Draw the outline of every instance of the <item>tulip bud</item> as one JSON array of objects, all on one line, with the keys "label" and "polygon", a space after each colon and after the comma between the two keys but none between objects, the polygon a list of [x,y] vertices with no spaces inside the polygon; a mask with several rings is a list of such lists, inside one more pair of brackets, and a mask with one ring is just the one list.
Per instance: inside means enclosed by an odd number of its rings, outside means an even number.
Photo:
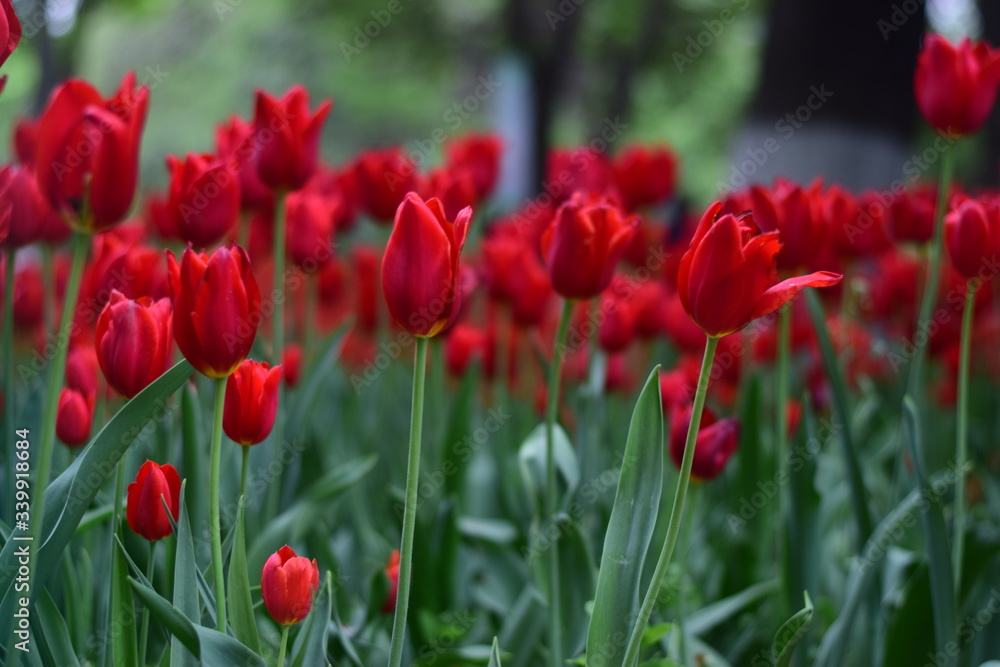
[{"label": "tulip bud", "polygon": [[777,270],[776,257],[781,247],[777,231],[761,233],[749,212],[738,217],[729,214],[719,215],[723,205],[718,201],[705,212],[689,248],[682,258],[678,274],[678,290],[684,309],[695,323],[709,336],[720,337],[741,330],[751,321],[775,311],[805,287],[822,287],[839,283],[843,276],[827,272],[818,272],[788,279],[776,284]]},{"label": "tulip bud", "polygon": [[362,206],[375,222],[387,222],[392,219],[407,193],[417,188],[417,174],[415,165],[405,156],[401,149],[391,148],[380,151],[365,151],[358,158],[355,164],[355,181]]},{"label": "tulip bud", "polygon": [[[954,266],[967,280],[978,277],[988,265],[986,262],[1000,252],[1000,207],[994,202],[988,204],[974,199],[969,199],[962,202],[946,216],[945,229],[948,252]],[[989,276],[994,272],[988,271]]]},{"label": "tulip bud", "polygon": [[255,209],[270,208],[273,204],[273,193],[259,178],[255,162],[259,147],[252,124],[235,115],[225,124],[219,125],[216,130],[216,151],[219,156],[235,162],[237,166],[240,183],[241,207],[245,209]]},{"label": "tulip bud", "polygon": [[[693,479],[712,480],[720,474],[731,456],[739,446],[739,422],[734,416],[717,422],[711,411],[704,409],[696,441],[691,473]],[[693,405],[673,411],[671,418],[669,449],[671,458],[677,467],[681,469],[687,433],[691,420]]]},{"label": "tulip bud", "polygon": [[385,570],[385,575],[388,581],[389,586],[387,595],[381,609],[383,614],[391,614],[395,612],[398,590],[399,568],[400,550],[393,550],[391,554]]},{"label": "tulip bud", "polygon": [[1000,50],[993,49],[984,42],[972,42],[965,38],[957,47],[938,34],[928,34],[918,58],[914,78],[914,86],[917,105],[927,122],[940,133],[966,135],[976,132],[986,120],[995,102],[1000,75]]},{"label": "tulip bud", "polygon": [[310,114],[308,92],[301,86],[293,86],[280,101],[259,89],[256,94],[254,121],[257,156],[257,173],[263,183],[274,190],[297,190],[304,186],[315,171],[318,159],[320,136],[324,122],[332,107],[332,102],[328,100],[321,104],[314,114]]},{"label": "tulip bud", "polygon": [[97,396],[97,388],[98,359],[94,350],[91,346],[74,344],[68,352],[65,369],[64,384],[67,388],[75,390],[86,396],[91,395]]},{"label": "tulip bud", "polygon": [[75,389],[64,387],[61,391],[57,409],[56,430],[57,437],[65,444],[70,447],[77,447],[87,443],[90,437],[92,426],[96,396],[92,394],[85,394]]},{"label": "tulip bud", "polygon": [[95,346],[99,363],[109,386],[124,398],[132,398],[166,371],[170,362],[172,342],[172,311],[169,299],[161,299],[155,302],[146,297],[135,300],[128,299],[118,291],[113,291],[110,299],[99,316],[95,332]]},{"label": "tulip bud", "polygon": [[239,220],[240,204],[240,182],[236,174],[237,168],[235,161],[219,159],[212,155],[188,154],[184,161],[172,156],[167,156],[167,165],[170,172],[170,181],[167,214],[171,217],[172,228],[180,239],[199,247],[212,245],[227,236]]},{"label": "tulip bud", "polygon": [[500,138],[487,134],[471,134],[446,142],[445,149],[449,166],[458,166],[470,171],[475,187],[476,195],[479,200],[484,200],[493,192],[500,170],[500,161],[503,147]]},{"label": "tulip bud", "polygon": [[287,196],[286,250],[288,257],[294,265],[307,272],[311,272],[328,263],[333,256],[333,218],[335,202],[328,196],[309,187]]},{"label": "tulip bud", "polygon": [[186,249],[179,264],[171,252],[167,251],[169,278],[173,311],[174,334],[180,350],[196,369],[212,379],[225,377],[232,373],[247,356],[252,346],[261,316],[261,298],[246,251],[238,246],[218,248],[211,257]]},{"label": "tulip bud", "polygon": [[464,245],[472,212],[470,208],[463,209],[452,223],[446,219],[441,202],[435,198],[425,202],[415,193],[409,193],[397,211],[393,229],[386,247],[382,264],[382,285],[389,312],[400,326],[416,336],[428,337],[436,335],[449,325],[458,313],[461,297],[459,282],[459,256]]},{"label": "tulip bud", "polygon": [[174,519],[179,518],[181,481],[176,469],[170,464],[160,465],[148,459],[140,468],[134,481],[127,487],[127,499],[126,516],[128,524],[135,533],[150,541],[157,541],[172,534],[172,527],[164,505],[164,499]]},{"label": "tulip bud", "polygon": [[663,146],[631,146],[615,156],[612,164],[616,186],[621,194],[625,208],[630,211],[634,211],[641,207],[656,204],[665,200],[671,196],[676,188],[677,176],[677,157],[670,148]]},{"label": "tulip bud", "polygon": [[315,561],[296,555],[293,549],[286,545],[268,558],[262,570],[261,590],[265,606],[273,619],[281,625],[292,625],[300,622],[307,617],[312,605],[314,595],[319,586],[319,571]]},{"label": "tulip bud", "polygon": [[587,197],[578,193],[560,207],[541,240],[543,254],[554,290],[566,299],[590,299],[601,293],[610,283],[615,267],[628,248],[639,222],[637,217],[628,217],[607,200],[588,201]]},{"label": "tulip bud", "polygon": [[300,345],[293,343],[286,346],[282,356],[283,377],[286,385],[290,388],[294,388],[298,383],[300,378],[302,359],[302,349]]},{"label": "tulip bud", "polygon": [[262,442],[271,433],[278,407],[279,387],[282,374],[282,366],[271,368],[268,363],[246,360],[227,379],[223,417],[223,427],[228,437],[238,444],[248,446]]},{"label": "tulip bud", "polygon": [[0,198],[9,205],[9,222],[8,235],[2,243],[7,247],[16,248],[31,244],[40,239],[50,210],[48,203],[38,188],[36,177],[26,166],[7,166],[0,169]]},{"label": "tulip bud", "polygon": [[20,22],[14,10],[13,5],[11,0],[0,0],[0,65],[2,65],[16,48],[20,40],[22,31]]}]

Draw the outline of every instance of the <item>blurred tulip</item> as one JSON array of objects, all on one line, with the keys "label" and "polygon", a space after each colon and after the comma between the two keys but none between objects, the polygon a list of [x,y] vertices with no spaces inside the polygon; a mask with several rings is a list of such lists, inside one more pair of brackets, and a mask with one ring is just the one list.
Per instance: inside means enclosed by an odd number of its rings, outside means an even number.
[{"label": "blurred tulip", "polygon": [[172,220],[172,227],[178,238],[197,247],[211,246],[227,236],[239,220],[240,204],[240,182],[235,173],[237,169],[235,162],[221,159],[209,154],[195,154],[191,153],[183,161],[171,154],[166,160],[170,175],[169,197],[166,211]]},{"label": "blurred tulip", "polygon": [[301,346],[294,343],[286,345],[282,358],[283,378],[286,385],[290,388],[294,388],[299,383],[301,371],[302,358],[303,354]]},{"label": "blurred tulip", "polygon": [[750,190],[750,201],[754,219],[763,231],[776,231],[780,233],[781,247],[776,259],[778,270],[787,272],[800,270],[811,265],[813,259],[824,245],[827,228],[820,207],[820,182],[816,182],[807,189],[779,178],[772,189],[756,186]]},{"label": "blurred tulip", "polygon": [[478,198],[474,179],[470,171],[460,168],[441,168],[430,173],[426,188],[429,197],[435,197],[441,200],[447,219],[454,219],[463,208],[477,206]]},{"label": "blurred tulip", "polygon": [[61,391],[57,408],[56,429],[56,434],[60,441],[70,447],[76,447],[86,444],[89,440],[92,427],[96,397],[94,394],[85,394],[75,389],[64,387]]},{"label": "blurred tulip", "polygon": [[605,193],[614,187],[614,176],[611,165],[604,153],[589,147],[552,149],[547,156],[546,174],[543,189],[558,205],[569,199],[577,192]]},{"label": "blurred tulip", "polygon": [[915,69],[914,85],[917,104],[926,121],[939,133],[951,135],[966,135],[976,132],[986,120],[994,104],[1000,79],[1000,50],[993,49],[984,42],[972,42],[967,39],[955,46],[938,34],[931,33],[926,36]]},{"label": "blurred tulip", "polygon": [[172,311],[170,301],[166,298],[153,302],[148,296],[133,300],[117,291],[113,291],[97,322],[95,340],[98,361],[109,386],[120,395],[131,399],[167,370],[171,361],[172,335]]},{"label": "blurred tulip", "polygon": [[669,147],[633,145],[628,147],[615,156],[612,163],[615,181],[618,190],[621,194],[625,208],[630,211],[662,202],[672,195],[676,187],[678,167],[678,158]]},{"label": "blurred tulip", "polygon": [[196,369],[210,378],[217,379],[230,375],[249,354],[261,317],[261,298],[246,252],[238,246],[218,248],[211,257],[186,248],[179,264],[171,252],[167,251],[169,278],[174,316],[174,334],[180,350]]},{"label": "blurred tulip", "polygon": [[[692,479],[707,480],[714,479],[721,473],[729,459],[738,447],[740,426],[736,418],[732,417],[717,421],[709,409],[703,411],[697,438],[691,472]],[[669,453],[675,465],[680,468],[683,457],[686,437],[692,414],[692,405],[672,412],[670,420],[670,430]]]},{"label": "blurred tulip", "polygon": [[333,256],[334,204],[330,197],[310,188],[291,193],[287,198],[286,253],[294,265],[310,273],[329,262]]},{"label": "blurred tulip", "polygon": [[262,182],[257,172],[256,161],[260,142],[257,138],[253,124],[235,115],[227,122],[216,127],[216,151],[219,158],[233,161],[236,165],[240,186],[241,208],[249,210],[272,207],[274,198],[271,189]]},{"label": "blurred tulip", "polygon": [[41,238],[50,209],[48,203],[39,191],[35,176],[27,167],[12,165],[0,168],[0,200],[9,205],[9,222],[8,233],[5,240],[1,241],[6,247],[19,248],[35,242]]},{"label": "blurred tulip", "polygon": [[621,276],[617,276],[612,281],[608,288],[602,292],[599,308],[603,316],[598,333],[598,344],[605,351],[612,354],[621,352],[628,348],[635,339],[637,333],[638,315],[634,298],[635,288],[630,281]]},{"label": "blurred tulip", "polygon": [[387,565],[385,569],[385,575],[388,582],[388,590],[386,598],[382,606],[381,610],[383,614],[391,614],[395,612],[396,601],[398,592],[399,564],[400,553],[398,549],[392,551]]},{"label": "blurred tulip", "polygon": [[267,438],[273,427],[278,408],[280,383],[282,375],[282,366],[269,367],[269,363],[245,360],[239,366],[227,379],[223,417],[223,428],[229,438],[238,444],[248,446],[260,443]]},{"label": "blurred tulip", "polygon": [[74,344],[70,349],[67,356],[64,379],[64,385],[68,388],[79,392],[85,396],[96,396],[98,388],[98,373],[99,361],[92,345],[78,345]]},{"label": "blurred tulip", "polygon": [[500,170],[500,162],[503,148],[501,140],[496,136],[488,134],[471,134],[448,141],[444,146],[449,166],[460,166],[471,173],[478,200],[485,200],[490,196],[496,184]]},{"label": "blurred tulip", "polygon": [[445,341],[445,363],[449,373],[452,377],[459,378],[463,377],[474,360],[479,363],[478,372],[487,380],[493,379],[494,369],[493,341],[487,332],[469,324],[459,322],[449,332]]},{"label": "blurred tulip", "polygon": [[319,586],[319,571],[315,560],[297,556],[292,548],[286,545],[270,556],[264,564],[261,577],[261,591],[266,609],[273,619],[281,625],[292,625],[300,622],[307,617],[311,609],[314,596]]},{"label": "blurred tulip", "polygon": [[160,465],[148,459],[140,468],[134,482],[130,483],[127,490],[126,518],[131,529],[137,534],[150,541],[157,541],[170,535],[173,531],[164,503],[175,520],[179,517],[180,503],[181,479],[174,467],[169,464]]},{"label": "blurred tulip", "polygon": [[397,209],[409,192],[418,189],[416,167],[399,147],[376,151],[372,150],[363,152],[357,159],[354,169],[359,198],[362,206],[371,218],[378,223],[386,223],[394,219]]},{"label": "blurred tulip", "polygon": [[258,175],[263,183],[272,189],[293,191],[302,188],[313,174],[317,165],[321,130],[332,107],[332,102],[327,100],[318,107],[314,114],[310,114],[308,93],[303,86],[294,86],[279,100],[260,90],[256,91],[256,102],[254,119],[255,139],[258,150],[256,158]]},{"label": "blurred tulip", "polygon": [[39,120],[34,118],[22,117],[17,120],[14,127],[14,135],[13,139],[14,149],[14,153],[17,157],[18,162],[23,166],[33,169],[35,162],[35,156],[38,139],[39,124]]},{"label": "blurred tulip", "polygon": [[21,37],[22,31],[20,22],[13,8],[12,0],[0,0],[0,35],[0,66],[2,66],[7,59],[19,44]]}]

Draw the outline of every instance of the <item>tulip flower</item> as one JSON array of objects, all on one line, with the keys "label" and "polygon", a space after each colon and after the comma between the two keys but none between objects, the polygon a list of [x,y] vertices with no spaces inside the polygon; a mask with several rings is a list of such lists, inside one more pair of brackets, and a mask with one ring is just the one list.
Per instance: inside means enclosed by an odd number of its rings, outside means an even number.
[{"label": "tulip flower", "polygon": [[400,554],[399,550],[393,550],[391,554],[385,570],[385,574],[388,581],[388,592],[381,608],[382,614],[392,614],[395,610],[398,590],[399,568],[399,562]]},{"label": "tulip flower", "polygon": [[779,178],[772,189],[755,186],[750,191],[750,199],[755,221],[766,231],[779,231],[781,241],[781,248],[777,256],[777,268],[781,271],[794,271],[810,265],[812,261],[824,244],[827,228],[821,214],[819,197],[820,183],[816,182],[807,189]]},{"label": "tulip flower", "polygon": [[257,171],[261,181],[273,190],[293,191],[303,187],[315,171],[318,159],[320,135],[327,116],[332,108],[332,102],[328,99],[318,107],[314,114],[310,114],[308,92],[301,86],[294,86],[279,100],[260,90],[256,91],[256,101],[254,118]]},{"label": "tulip flower", "polygon": [[487,134],[471,134],[455,139],[449,140],[445,145],[445,152],[447,156],[449,166],[458,166],[468,170],[471,174],[476,191],[476,195],[479,200],[485,200],[492,192],[496,184],[500,169],[500,161],[503,147],[501,141],[498,137]]},{"label": "tulip flower", "polygon": [[246,210],[272,207],[274,198],[271,189],[260,180],[255,162],[259,146],[255,134],[254,125],[235,115],[225,124],[219,125],[216,130],[216,152],[218,156],[236,163],[240,183],[241,207]]},{"label": "tulip flower", "polygon": [[946,216],[945,225],[947,248],[954,267],[968,280],[992,274],[985,262],[1000,253],[1000,205],[996,202],[985,202],[974,199],[964,200]]},{"label": "tulip flower", "polygon": [[617,188],[621,194],[625,208],[630,211],[661,202],[669,198],[673,193],[676,187],[678,168],[677,156],[666,146],[630,146],[613,158],[612,167]]},{"label": "tulip flower", "polygon": [[469,324],[458,323],[449,331],[445,344],[445,364],[450,375],[457,378],[464,376],[469,366],[474,360],[480,363],[479,371],[486,380],[492,379],[494,361],[493,356],[492,341],[487,332]]},{"label": "tulip flower", "polygon": [[85,394],[75,389],[64,387],[59,397],[56,422],[56,435],[65,444],[70,447],[77,447],[87,443],[90,438],[92,426],[96,396],[92,394]]},{"label": "tulip flower", "polygon": [[464,207],[476,207],[478,198],[474,178],[471,172],[463,168],[454,167],[434,170],[429,176],[426,188],[430,196],[442,200],[446,217],[453,220]]},{"label": "tulip flower", "polygon": [[598,345],[605,351],[612,354],[624,351],[636,339],[639,313],[634,297],[637,288],[624,276],[617,276],[601,295],[599,312],[603,317],[598,332]]},{"label": "tulip flower", "polygon": [[35,176],[27,167],[12,165],[0,168],[0,198],[9,205],[9,225],[7,238],[1,242],[8,248],[19,248],[30,244],[40,239],[50,210],[48,203],[39,190]]},{"label": "tulip flower", "polygon": [[283,379],[286,385],[290,388],[294,388],[298,383],[300,379],[302,359],[302,349],[300,345],[293,343],[287,345],[282,356]]},{"label": "tulip flower", "polygon": [[805,287],[823,287],[839,283],[843,276],[827,272],[818,272],[788,279],[776,284],[776,256],[781,248],[778,232],[761,233],[749,212],[738,217],[728,214],[719,216],[723,204],[716,202],[704,214],[689,248],[682,258],[678,276],[678,289],[685,311],[707,335],[717,338],[742,329],[751,321],[775,311]]},{"label": "tulip flower", "polygon": [[89,345],[80,345],[73,343],[67,357],[64,378],[64,386],[79,392],[85,396],[97,396],[98,369],[99,361],[93,348]]},{"label": "tulip flower", "polygon": [[0,0],[0,65],[1,67],[18,45],[20,40],[22,31],[20,22],[14,10],[12,0]]},{"label": "tulip flower", "polygon": [[286,241],[287,255],[294,265],[310,273],[329,262],[333,255],[332,241],[334,228],[333,219],[335,202],[327,195],[314,190],[311,186],[287,196],[287,212]]},{"label": "tulip flower", "polygon": [[939,34],[927,34],[917,61],[914,82],[917,105],[925,119],[934,129],[943,134],[964,136],[974,133],[981,127],[992,110],[1000,83],[1000,51],[983,42],[972,42],[966,38],[955,47]]},{"label": "tulip flower", "polygon": [[265,606],[268,612],[275,621],[284,626],[295,625],[306,618],[311,609],[314,595],[319,588],[319,571],[315,560],[311,560],[297,555],[293,549],[286,545],[270,556],[263,566],[261,578],[261,591]]},{"label": "tulip flower", "polygon": [[417,178],[416,167],[399,148],[391,148],[380,151],[365,151],[357,159],[355,166],[355,177],[358,193],[362,206],[375,222],[387,222],[392,219],[407,193],[417,189]]},{"label": "tulip flower", "polygon": [[114,96],[105,100],[95,88],[83,80],[71,79],[55,89],[40,119],[35,169],[41,190],[53,208],[69,217],[76,228],[87,232],[100,231],[121,221],[128,214],[137,187],[139,147],[148,105],[148,89],[144,86],[135,89],[135,73],[128,73]]},{"label": "tulip flower", "polygon": [[171,252],[167,251],[169,280],[174,316],[174,335],[181,351],[197,370],[213,379],[224,378],[231,374],[247,356],[252,346],[261,315],[261,298],[246,251],[238,246],[218,248],[211,257],[193,251],[190,246],[184,251],[180,264]]},{"label": "tulip flower", "polygon": [[171,360],[172,334],[172,312],[170,301],[165,298],[154,302],[146,296],[133,301],[115,289],[99,317],[95,332],[95,346],[99,363],[109,386],[124,398],[132,398],[166,371]]},{"label": "tulip flower", "polygon": [[638,217],[624,215],[620,209],[603,199],[588,201],[587,197],[578,193],[559,208],[553,220],[541,239],[542,252],[554,290],[566,299],[590,299],[601,293],[610,283],[615,267],[625,252],[639,224]]},{"label": "tulip flower", "polygon": [[272,430],[278,407],[278,392],[282,374],[282,366],[270,367],[268,363],[246,360],[229,377],[227,381],[223,419],[223,430],[236,443],[245,446],[257,444],[265,440]]},{"label": "tulip flower", "polygon": [[160,465],[148,459],[140,468],[135,479],[127,488],[127,499],[126,516],[128,524],[135,533],[152,542],[165,538],[172,533],[172,527],[164,505],[164,500],[174,519],[179,518],[181,479],[175,468],[169,464]]},{"label": "tulip flower", "polygon": [[459,284],[459,256],[465,241],[472,212],[470,208],[463,209],[453,222],[447,221],[440,199],[431,199],[425,202],[415,193],[409,193],[397,210],[394,225],[384,253],[381,273],[383,289],[389,312],[400,326],[416,336],[430,337],[439,333],[450,324],[458,312],[461,299]]},{"label": "tulip flower", "polygon": [[188,154],[183,161],[174,156],[168,156],[166,160],[170,175],[169,197],[166,212],[172,220],[172,228],[177,237],[197,247],[209,246],[226,237],[238,221],[240,209],[240,182],[236,175],[238,167],[234,161],[221,159],[209,154]]},{"label": "tulip flower", "polygon": [[547,157],[545,181],[542,185],[558,205],[562,203],[578,192],[590,192],[603,193],[614,188],[614,174],[610,163],[605,154],[590,146],[565,149],[555,149],[550,151]]},{"label": "tulip flower", "polygon": [[[714,415],[707,408],[702,414],[695,448],[691,474],[694,479],[709,480],[716,478],[722,471],[739,444],[739,422],[734,416],[717,422]],[[681,468],[685,445],[685,441],[692,415],[692,405],[676,409],[671,416],[669,451],[671,458],[677,467]]]}]

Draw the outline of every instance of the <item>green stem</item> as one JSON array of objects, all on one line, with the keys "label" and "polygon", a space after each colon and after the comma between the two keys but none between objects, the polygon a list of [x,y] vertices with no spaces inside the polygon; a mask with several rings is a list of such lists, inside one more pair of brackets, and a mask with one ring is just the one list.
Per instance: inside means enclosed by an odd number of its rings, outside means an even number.
[{"label": "green stem", "polygon": [[[35,496],[31,509],[32,517],[30,537],[33,543],[40,546],[40,540],[45,514],[45,500],[51,469],[59,395],[63,384],[70,337],[78,298],[82,273],[90,243],[90,236],[80,232],[74,232],[72,243],[72,262],[64,300],[58,335],[55,341],[56,353],[47,382],[44,413],[38,459],[37,473],[33,486]],[[29,574],[27,590],[35,591],[32,585],[35,568],[32,563]]]},{"label": "green stem", "polygon": [[[143,605],[140,636],[139,651],[139,656],[140,664],[145,665],[146,654],[149,624],[149,611],[148,606]],[[149,541],[148,559],[146,578],[152,584],[155,573],[155,553],[156,541]]]},{"label": "green stem", "polygon": [[695,395],[690,423],[688,428],[683,457],[674,499],[669,519],[666,538],[629,642],[624,662],[624,667],[633,667],[637,662],[644,632],[667,570],[671,556],[677,541],[682,521],[687,490],[689,485],[697,436],[702,415],[716,349],[719,338],[708,337]]},{"label": "green stem", "polygon": [[315,345],[316,313],[318,293],[318,277],[306,273],[303,277],[305,290],[305,299],[304,320],[303,324],[301,366],[306,369]]},{"label": "green stem", "polygon": [[923,395],[919,392],[929,335],[919,335],[923,326],[929,328],[931,316],[939,285],[944,229],[944,219],[948,202],[948,196],[954,163],[954,148],[943,153],[935,215],[934,229],[927,268],[927,275],[914,335],[915,352],[908,380],[907,393],[915,397]]},{"label": "green stem", "polygon": [[401,547],[400,552],[398,586],[390,649],[389,667],[400,667],[405,640],[405,633],[410,591],[412,558],[418,491],[425,376],[428,338],[419,336],[416,341],[414,377],[413,383],[409,449]]},{"label": "green stem", "polygon": [[220,518],[220,497],[219,493],[221,460],[222,423],[227,377],[215,379],[215,393],[212,438],[211,446],[210,489],[210,512],[213,572],[216,596],[217,631],[225,633],[227,625],[226,616],[225,584],[224,580]]},{"label": "green stem", "polygon": [[[15,471],[14,462],[15,458],[14,415],[15,401],[14,394],[13,343],[13,286],[16,248],[7,247],[4,287],[4,303],[2,336],[4,377],[3,437],[6,444],[4,452],[5,476],[5,489],[15,489]],[[4,518],[7,525],[14,525],[14,503],[5,503],[6,509]]]},{"label": "green stem", "polygon": [[970,280],[967,285],[966,300],[963,309],[960,344],[960,359],[958,376],[956,466],[957,475],[955,493],[953,552],[954,586],[956,593],[960,590],[964,544],[964,532],[966,472],[965,468],[968,457],[968,411],[969,365],[971,342],[971,334],[976,290]]},{"label": "green stem", "polygon": [[240,487],[240,491],[239,495],[241,504],[245,492],[248,473],[250,447],[246,446],[241,446],[242,454],[241,476]]},{"label": "green stem", "polygon": [[[126,486],[126,474],[124,461],[120,460],[116,465],[114,505],[114,509],[111,519],[109,542],[109,553],[114,554],[115,547],[115,536],[121,524],[121,516]],[[105,632],[109,638],[112,626],[112,599],[113,595],[112,587],[107,587],[107,608]],[[110,642],[106,642],[102,646],[103,656],[102,665],[108,665]]]},{"label": "green stem", "polygon": [[284,348],[284,304],[285,300],[284,287],[285,280],[286,226],[286,218],[285,214],[286,204],[284,192],[279,191],[275,193],[274,230],[274,302],[273,337],[272,366],[280,364]]},{"label": "green stem", "polygon": [[[788,450],[787,435],[787,406],[789,393],[790,337],[791,305],[790,301],[779,309],[777,348],[776,409],[776,452],[778,468],[777,473],[779,480],[788,480],[788,463],[786,454]],[[791,500],[791,489],[785,483],[779,502],[781,511],[779,524],[790,530],[789,515]],[[788,576],[783,576],[786,603],[791,603],[791,583]],[[779,554],[785,551],[784,542],[779,529],[778,534]],[[783,574],[788,575],[787,568],[783,568]],[[787,554],[783,554],[783,562],[787,558]]]},{"label": "green stem", "polygon": [[[566,299],[563,304],[549,370],[545,428],[546,440],[546,514],[555,526],[558,503],[558,493],[554,452],[554,429],[559,406],[561,373],[564,357],[564,350],[573,308],[573,301]],[[550,570],[549,575],[549,638],[551,659],[550,664],[554,667],[562,667],[562,635],[559,614],[560,586],[558,546],[558,531],[553,531],[554,536],[549,545]]]},{"label": "green stem", "polygon": [[288,636],[290,625],[283,625],[277,662],[277,667],[284,667]]},{"label": "green stem", "polygon": [[55,325],[55,312],[57,299],[56,295],[55,276],[55,272],[52,257],[52,247],[47,242],[40,244],[40,250],[42,269],[43,291],[43,320],[46,331],[52,331]]}]

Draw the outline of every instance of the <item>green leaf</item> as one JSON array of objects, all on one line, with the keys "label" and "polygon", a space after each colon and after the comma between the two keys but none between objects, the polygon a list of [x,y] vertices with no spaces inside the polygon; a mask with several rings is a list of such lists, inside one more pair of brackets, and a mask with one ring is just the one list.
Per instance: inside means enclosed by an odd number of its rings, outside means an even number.
[{"label": "green leaf", "polygon": [[79,663],[75,654],[67,625],[62,615],[47,589],[43,589],[36,604],[36,620],[51,657],[56,665],[63,667],[78,667]]},{"label": "green leaf", "polygon": [[166,629],[184,645],[204,665],[239,665],[243,667],[266,667],[264,660],[235,639],[217,631],[193,623],[154,590],[134,579],[128,578],[129,583],[142,602]]},{"label": "green leaf", "polygon": [[235,533],[227,577],[227,603],[229,614],[229,622],[237,639],[257,654],[261,652],[250,587],[245,544],[245,513],[244,506],[245,496],[242,496],[238,505]]},{"label": "green leaf", "polygon": [[786,589],[787,609],[793,609],[800,591],[817,591],[819,584],[819,567],[822,551],[822,540],[820,512],[820,498],[814,483],[817,466],[817,457],[808,453],[808,441],[817,442],[815,416],[808,399],[803,406],[803,420],[805,428],[799,428],[791,452],[779,454],[788,457],[785,469],[788,474],[789,495],[787,524],[783,534],[782,564]]},{"label": "green leaf", "polygon": [[492,645],[488,667],[502,667],[499,645],[497,637],[494,637]]},{"label": "green leaf", "polygon": [[609,667],[621,665],[625,656],[628,640],[633,633],[643,569],[657,517],[663,477],[664,432],[658,366],[653,369],[638,399],[630,425],[614,504],[604,544],[594,604],[586,641],[588,655],[605,657],[603,664]]},{"label": "green leaf", "polygon": [[785,622],[779,629],[772,644],[772,656],[776,657],[775,667],[789,667],[796,647],[805,635],[812,618],[814,609],[808,592],[804,592],[805,607]]},{"label": "green leaf", "polygon": [[299,632],[294,644],[292,654],[292,667],[309,667],[327,665],[327,648],[329,637],[329,628],[333,603],[332,574],[327,571],[313,607],[305,623],[305,627]]},{"label": "green leaf", "polygon": [[510,646],[516,644],[518,649],[508,662],[507,667],[524,667],[532,663],[532,653],[541,638],[546,623],[545,600],[533,585],[527,584],[505,615],[499,634],[500,643]]},{"label": "green leaf", "polygon": [[346,338],[347,333],[353,325],[353,319],[349,319],[341,324],[328,338],[325,348],[321,352],[320,361],[314,365],[306,380],[297,390],[296,400],[292,402],[285,424],[290,425],[297,425],[308,423],[307,416],[321,389],[330,376],[330,372],[339,356]]},{"label": "green leaf", "polygon": [[204,433],[210,430],[202,419],[202,407],[198,398],[197,389],[193,383],[186,383],[181,391],[182,437],[183,467],[181,471],[182,476],[190,482],[188,490],[188,520],[190,524],[197,526],[205,525],[207,521],[208,497],[208,467],[204,463],[209,444]]},{"label": "green leaf", "polygon": [[[518,451],[518,461],[524,481],[536,508],[536,514],[541,515],[542,500],[547,483],[546,466],[546,430],[544,423],[534,428],[524,440]],[[580,474],[575,452],[569,438],[559,424],[553,426],[553,457],[558,472],[562,479],[564,496],[577,487]]]},{"label": "green leaf", "polygon": [[705,606],[687,616],[684,623],[686,632],[691,635],[704,635],[741,612],[754,602],[780,589],[780,579],[774,579],[769,581],[753,585],[728,597]]},{"label": "green leaf", "polygon": [[[945,667],[956,664],[955,656],[951,656],[946,647],[956,638],[956,615],[949,535],[939,503],[925,502],[922,507],[921,516],[925,539],[924,544],[928,562],[936,645],[938,651],[946,654]],[[903,422],[919,488],[928,489],[922,458],[923,447],[921,424],[917,406],[908,394],[903,401]]]},{"label": "green leaf", "polygon": [[445,476],[445,494],[450,495],[458,494],[465,476],[465,471],[472,459],[467,446],[459,446],[472,432],[470,425],[470,419],[478,384],[482,376],[476,372],[480,364],[473,364],[465,376],[452,404],[452,410],[448,424],[447,437],[442,441],[446,444],[442,452],[441,463],[437,470],[450,471]]},{"label": "green leaf", "polygon": [[[179,505],[179,514],[174,530],[176,546],[175,550],[174,571],[173,604],[184,617],[200,622],[202,615],[198,592],[197,569],[186,499],[187,479],[182,482]],[[185,648],[180,640],[175,635],[170,642],[170,667],[198,667],[198,662],[195,656]]]},{"label": "green leaf", "polygon": [[129,585],[127,556],[122,545],[119,541],[112,553],[112,598],[111,617],[112,653],[115,665],[133,665],[138,664],[135,613],[133,597]]}]

